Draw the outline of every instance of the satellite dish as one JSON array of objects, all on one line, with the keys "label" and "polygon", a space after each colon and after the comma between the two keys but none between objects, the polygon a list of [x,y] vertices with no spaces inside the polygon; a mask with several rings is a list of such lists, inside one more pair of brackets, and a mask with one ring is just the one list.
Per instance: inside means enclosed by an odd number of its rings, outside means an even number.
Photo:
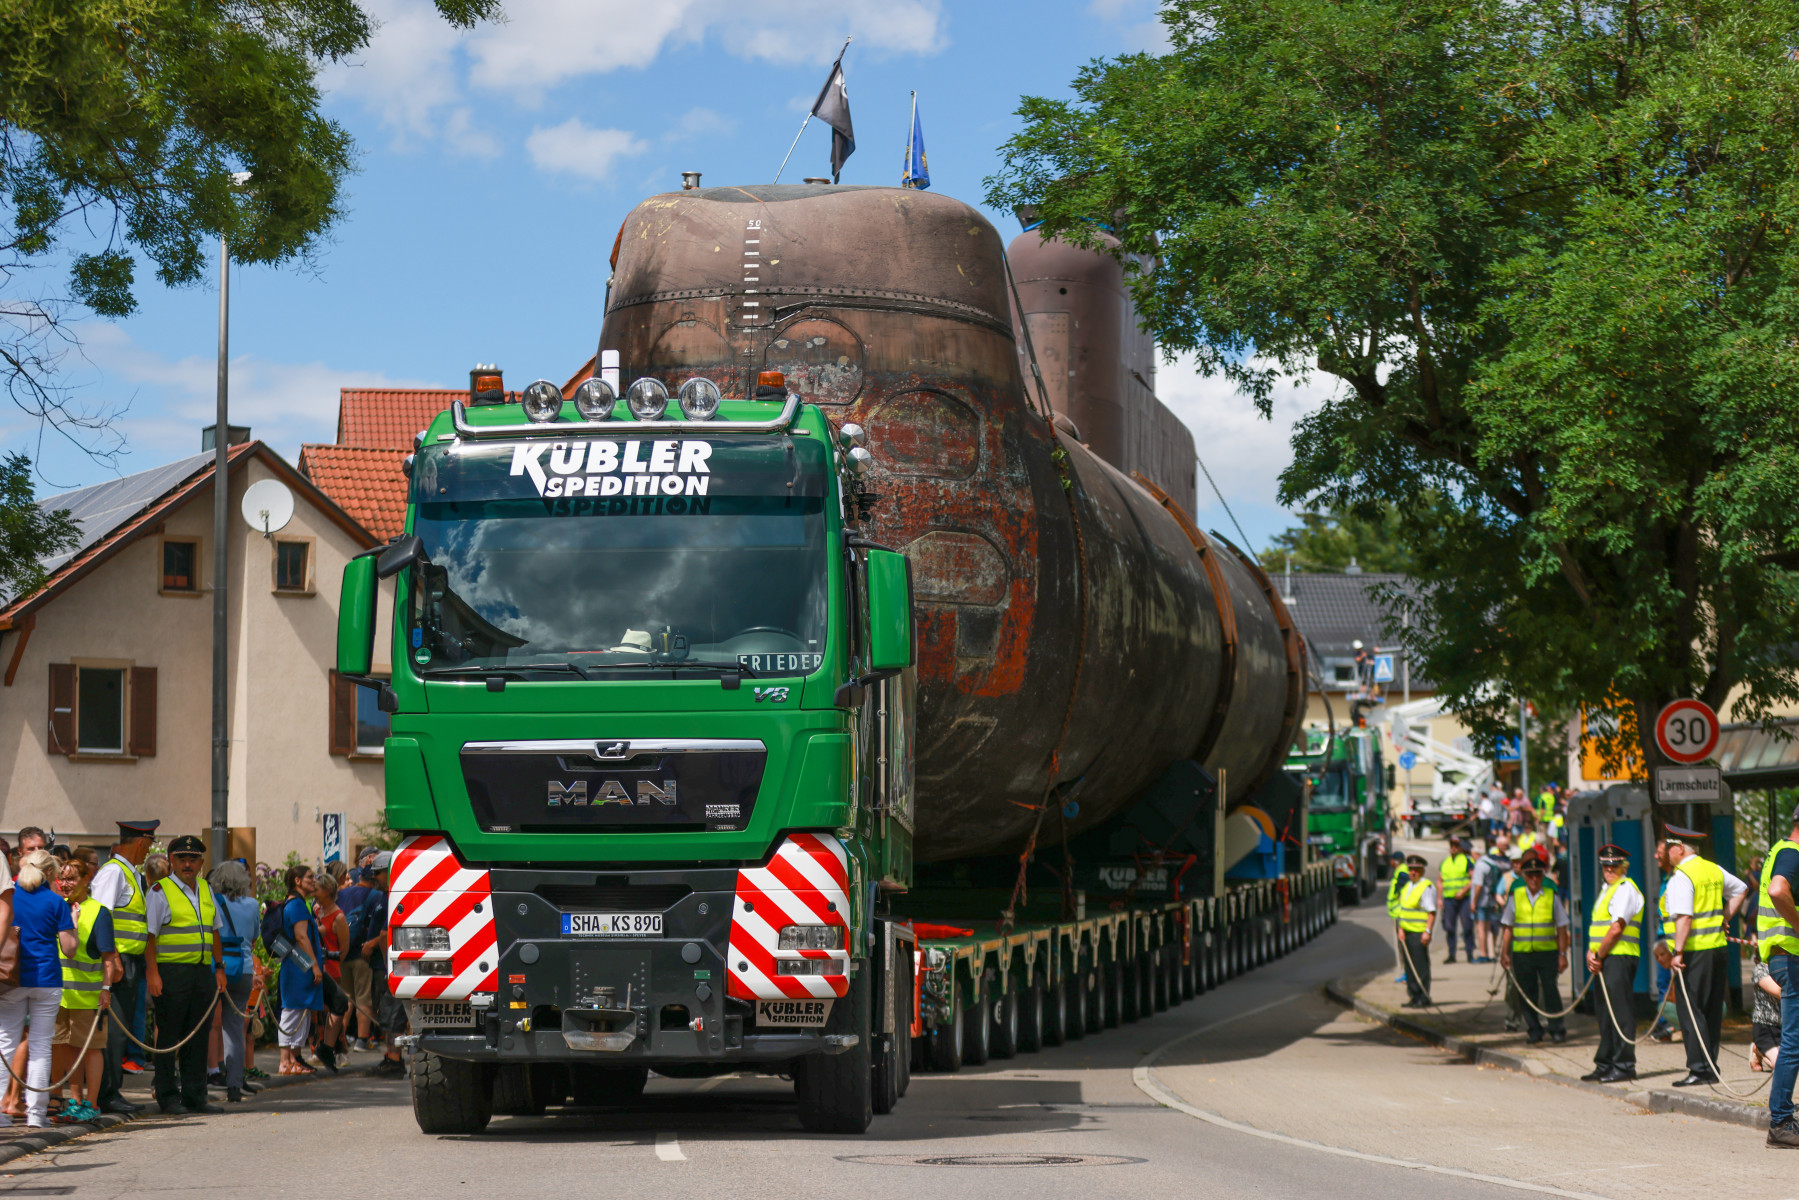
[{"label": "satellite dish", "polygon": [[294,501],[291,489],[276,479],[265,479],[252,484],[246,491],[242,500],[242,515],[251,528],[268,536],[283,529],[293,517]]}]

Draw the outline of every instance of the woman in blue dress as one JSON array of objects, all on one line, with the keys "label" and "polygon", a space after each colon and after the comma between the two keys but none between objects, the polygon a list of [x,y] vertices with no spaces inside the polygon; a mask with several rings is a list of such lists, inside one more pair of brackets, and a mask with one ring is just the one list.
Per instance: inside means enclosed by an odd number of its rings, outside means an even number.
[{"label": "woman in blue dress", "polygon": [[322,984],[323,942],[309,901],[317,887],[311,866],[293,865],[283,873],[288,895],[280,918],[284,935],[295,950],[282,959],[279,980],[281,1007],[278,1042],[281,1056],[280,1074],[312,1074],[315,1070],[304,1062],[303,1051],[309,1037],[313,1012],[324,1007]]}]

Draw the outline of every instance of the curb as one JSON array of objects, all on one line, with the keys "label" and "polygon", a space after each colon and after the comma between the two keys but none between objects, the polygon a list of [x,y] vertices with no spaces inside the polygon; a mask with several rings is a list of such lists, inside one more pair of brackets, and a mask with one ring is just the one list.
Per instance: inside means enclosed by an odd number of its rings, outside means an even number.
[{"label": "curb", "polygon": [[[102,1114],[97,1120],[78,1124],[50,1126],[13,1140],[0,1141],[0,1165],[46,1150],[91,1133],[105,1131],[127,1123],[158,1115],[153,1100],[140,1105],[140,1112],[136,1114]],[[368,1077],[373,1075],[376,1064],[343,1068],[334,1076],[323,1070],[312,1076],[271,1076],[261,1084],[263,1093],[314,1083],[323,1080]]]},{"label": "curb", "polygon": [[1513,1071],[1593,1094],[1629,1103],[1650,1112],[1673,1113],[1765,1130],[1768,1126],[1767,1109],[1706,1097],[1691,1096],[1666,1089],[1616,1090],[1612,1087],[1558,1075],[1538,1059],[1499,1050],[1449,1034],[1357,997],[1340,979],[1324,985],[1327,998],[1369,1020],[1455,1053],[1472,1063]]}]

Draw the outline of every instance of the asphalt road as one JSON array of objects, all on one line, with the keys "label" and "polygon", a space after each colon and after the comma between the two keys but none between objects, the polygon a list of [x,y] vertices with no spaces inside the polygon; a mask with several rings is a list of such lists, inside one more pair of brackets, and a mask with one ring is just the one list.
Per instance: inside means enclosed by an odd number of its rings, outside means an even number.
[{"label": "asphalt road", "polygon": [[1406,1194],[1452,1197],[1705,1195],[1725,1191],[1778,1197],[1767,1175],[1799,1165],[1761,1147],[1760,1132],[1676,1116],[1644,1114],[1617,1101],[1499,1071],[1483,1070],[1347,1015],[1319,995],[1323,981],[1392,966],[1383,911],[1360,907],[1306,948],[1166,1013],[1050,1051],[948,1076],[916,1075],[902,1105],[860,1138],[808,1135],[797,1128],[790,1087],[774,1079],[652,1080],[640,1108],[497,1118],[482,1137],[427,1137],[416,1132],[404,1083],[342,1078],[287,1090],[220,1117],[149,1120],[12,1163],[0,1181],[0,1200],[8,1194],[94,1197],[339,1195],[430,1197],[462,1195],[781,1198],[805,1194],[912,1200],[924,1189],[1035,1200],[1122,1195],[1377,1198]]}]

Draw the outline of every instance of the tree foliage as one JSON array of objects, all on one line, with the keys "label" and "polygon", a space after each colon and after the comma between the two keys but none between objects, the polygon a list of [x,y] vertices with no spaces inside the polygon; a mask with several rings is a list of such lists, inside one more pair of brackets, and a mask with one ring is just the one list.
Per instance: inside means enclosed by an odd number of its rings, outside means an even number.
[{"label": "tree foliage", "polygon": [[[178,287],[204,278],[222,235],[239,263],[281,263],[313,253],[343,210],[341,188],[354,160],[348,132],[321,114],[317,70],[366,46],[372,29],[369,17],[353,0],[16,0],[0,7],[0,372],[15,404],[92,446],[81,434],[105,426],[105,413],[77,411],[55,381],[58,362],[74,340],[68,321],[83,309],[112,318],[135,309],[138,258],[148,259],[161,283]],[[499,0],[433,0],[444,18],[462,27],[498,13]],[[232,175],[244,170],[254,177],[248,190],[233,186]]]},{"label": "tree foliage", "polygon": [[39,560],[72,550],[79,542],[79,529],[66,510],[44,510],[35,500],[30,461],[23,455],[11,452],[0,463],[0,599],[10,599],[30,594],[43,584],[46,575]]},{"label": "tree foliage", "polygon": [[1390,506],[1380,506],[1370,515],[1364,511],[1340,508],[1299,513],[1300,523],[1274,536],[1259,556],[1264,569],[1278,573],[1290,568],[1297,572],[1337,572],[1354,564],[1368,572],[1406,573],[1413,569],[1413,557],[1404,540],[1396,511]]},{"label": "tree foliage", "polygon": [[1076,78],[1072,101],[1027,98],[990,200],[1037,205],[1047,233],[1099,248],[1099,225],[1117,235],[1122,253],[1156,254],[1156,270],[1132,280],[1139,311],[1167,350],[1190,349],[1264,408],[1274,381],[1321,371],[1348,385],[1296,429],[1281,499],[1332,508],[1391,504],[1423,586],[1411,626],[1420,667],[1476,723],[1495,731],[1520,693],[1554,709],[1615,699],[1634,708],[1643,739],[1663,702],[1693,695],[1752,719],[1799,698],[1794,648],[1799,642],[1799,318],[1794,229],[1799,220],[1799,2],[1784,0],[1178,0],[1164,8],[1171,52],[1094,62]]}]

